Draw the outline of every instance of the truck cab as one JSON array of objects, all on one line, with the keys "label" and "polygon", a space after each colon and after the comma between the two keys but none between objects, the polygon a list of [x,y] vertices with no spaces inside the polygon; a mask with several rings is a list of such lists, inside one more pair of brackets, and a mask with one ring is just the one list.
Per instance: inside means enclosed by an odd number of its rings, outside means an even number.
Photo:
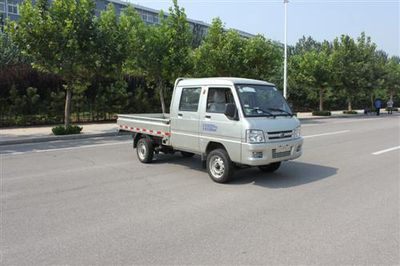
[{"label": "truck cab", "polygon": [[168,137],[157,141],[155,138],[141,135],[136,137],[138,143],[141,137],[147,139],[141,143],[152,141],[152,147],[159,145],[174,151],[180,151],[187,156],[199,154],[205,163],[210,176],[214,181],[222,183],[230,179],[236,165],[247,166],[257,166],[263,171],[271,172],[277,170],[283,161],[292,160],[301,156],[303,140],[300,134],[300,122],[293,114],[285,99],[273,84],[263,81],[239,78],[202,78],[200,79],[178,79],[175,84],[170,107],[170,113],[167,119],[170,133]]}]

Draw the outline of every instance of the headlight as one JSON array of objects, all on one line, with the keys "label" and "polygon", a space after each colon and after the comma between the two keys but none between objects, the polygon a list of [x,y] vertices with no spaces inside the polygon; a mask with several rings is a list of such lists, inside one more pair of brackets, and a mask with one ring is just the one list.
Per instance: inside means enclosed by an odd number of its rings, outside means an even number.
[{"label": "headlight", "polygon": [[297,138],[301,137],[301,127],[300,126],[296,127],[293,131],[293,138]]},{"label": "headlight", "polygon": [[246,130],[246,142],[249,143],[264,143],[265,141],[264,133],[262,130],[258,130],[250,129],[248,130]]}]

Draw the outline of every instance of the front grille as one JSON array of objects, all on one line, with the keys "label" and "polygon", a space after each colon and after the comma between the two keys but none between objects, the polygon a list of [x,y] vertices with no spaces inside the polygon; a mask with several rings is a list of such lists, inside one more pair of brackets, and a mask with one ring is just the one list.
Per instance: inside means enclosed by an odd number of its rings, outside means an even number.
[{"label": "front grille", "polygon": [[291,152],[291,150],[286,151],[282,152],[276,152],[276,149],[273,149],[272,152],[272,157],[275,158],[280,158],[290,156]]},{"label": "front grille", "polygon": [[269,140],[284,139],[291,138],[293,133],[292,129],[287,131],[281,131],[267,132],[267,136]]}]

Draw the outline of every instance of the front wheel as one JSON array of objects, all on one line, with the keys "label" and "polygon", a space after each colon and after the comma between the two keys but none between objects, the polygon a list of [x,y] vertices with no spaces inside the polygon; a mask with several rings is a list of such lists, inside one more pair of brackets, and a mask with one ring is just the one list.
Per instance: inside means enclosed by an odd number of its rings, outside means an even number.
[{"label": "front wheel", "polygon": [[259,169],[264,172],[272,172],[277,171],[281,164],[281,162],[274,162],[276,163],[272,163],[267,165],[259,166]]},{"label": "front wheel", "polygon": [[154,153],[154,149],[153,144],[151,140],[146,138],[142,138],[138,141],[136,149],[138,158],[140,162],[145,163],[149,163],[152,161]]},{"label": "front wheel", "polygon": [[207,162],[206,164],[208,173],[212,180],[218,183],[224,183],[229,181],[233,175],[234,171],[234,166],[228,155],[226,151],[222,149],[218,149],[211,151],[207,156]]}]

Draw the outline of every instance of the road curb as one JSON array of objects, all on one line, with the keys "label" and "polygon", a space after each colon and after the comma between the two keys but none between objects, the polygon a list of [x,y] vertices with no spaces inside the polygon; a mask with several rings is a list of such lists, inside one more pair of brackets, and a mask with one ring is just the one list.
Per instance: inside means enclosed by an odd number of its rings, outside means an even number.
[{"label": "road curb", "polygon": [[32,143],[48,142],[53,141],[62,140],[83,139],[101,137],[108,137],[122,135],[117,131],[113,132],[92,133],[84,134],[86,133],[80,134],[67,135],[51,136],[35,137],[16,139],[6,140],[0,141],[0,146],[11,145],[21,144]]},{"label": "road curb", "polygon": [[304,117],[300,118],[298,117],[299,120],[305,120],[320,119],[324,119],[341,118],[346,118],[357,117],[366,116],[367,118],[367,115],[361,114],[344,114],[342,115],[324,116],[316,116]]}]

